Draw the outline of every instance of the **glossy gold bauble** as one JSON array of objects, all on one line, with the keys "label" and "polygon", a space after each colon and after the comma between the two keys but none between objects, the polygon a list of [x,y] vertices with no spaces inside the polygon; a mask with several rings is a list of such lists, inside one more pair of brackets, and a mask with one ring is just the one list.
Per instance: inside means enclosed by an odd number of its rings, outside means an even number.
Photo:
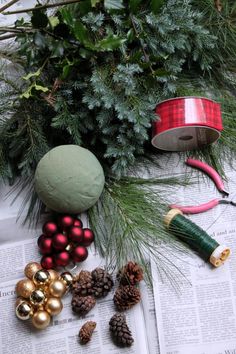
[{"label": "glossy gold bauble", "polygon": [[42,310],[38,310],[40,311],[35,312],[32,318],[32,323],[35,328],[40,329],[45,329],[50,324],[50,320],[51,318],[47,311]]},{"label": "glossy gold bauble", "polygon": [[29,279],[33,279],[34,274],[39,270],[43,268],[42,267],[39,263],[35,262],[31,262],[27,264],[24,270],[24,272],[25,276],[29,278]]},{"label": "glossy gold bauble", "polygon": [[26,300],[22,297],[17,297],[15,304],[15,308],[16,307],[21,303],[25,301]]},{"label": "glossy gold bauble", "polygon": [[34,283],[38,286],[40,286],[47,285],[50,281],[51,279],[50,274],[47,270],[43,269],[42,269],[40,270],[39,270],[34,274],[33,279]]},{"label": "glossy gold bauble", "polygon": [[45,310],[52,316],[57,315],[62,311],[63,307],[62,300],[61,302],[60,298],[52,297],[50,298],[49,298],[45,306]]},{"label": "glossy gold bauble", "polygon": [[54,297],[61,297],[65,294],[66,290],[66,286],[64,282],[61,280],[56,280],[52,282],[51,282],[49,286],[49,293]]},{"label": "glossy gold bauble", "polygon": [[17,295],[22,297],[25,298],[29,298],[31,294],[35,289],[35,287],[34,283],[30,280],[26,278],[21,280],[16,284],[16,291]]},{"label": "glossy gold bauble", "polygon": [[16,306],[16,315],[19,319],[24,320],[28,320],[33,314],[33,308],[31,304],[30,304],[26,301],[22,301],[21,303]]},{"label": "glossy gold bauble", "polygon": [[53,281],[59,278],[59,273],[52,269],[48,270],[48,271],[50,274],[51,280],[49,281]]},{"label": "glossy gold bauble", "polygon": [[37,289],[33,291],[30,297],[30,301],[34,306],[38,306],[43,305],[46,301],[46,295],[43,290],[39,289]]},{"label": "glossy gold bauble", "polygon": [[63,272],[60,276],[60,278],[59,279],[63,281],[68,289],[69,288],[72,286],[73,280],[73,275],[69,272]]}]

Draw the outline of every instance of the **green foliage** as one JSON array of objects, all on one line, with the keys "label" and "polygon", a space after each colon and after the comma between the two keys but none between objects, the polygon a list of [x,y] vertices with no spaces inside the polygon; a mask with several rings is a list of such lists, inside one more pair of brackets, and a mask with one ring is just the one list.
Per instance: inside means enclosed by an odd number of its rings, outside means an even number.
[{"label": "green foliage", "polygon": [[[146,279],[150,281],[151,277],[150,271],[147,265],[148,256],[151,256],[162,278],[168,278],[174,286],[180,287],[180,271],[171,260],[170,254],[175,250],[177,256],[183,252],[188,252],[185,246],[180,242],[164,228],[163,222],[163,218],[167,210],[165,199],[167,192],[171,193],[173,184],[178,185],[185,184],[177,179],[160,179],[124,178],[119,181],[109,181],[106,185],[102,195],[97,204],[88,211],[89,221],[91,226],[95,233],[95,245],[100,254],[106,259],[107,263],[119,268],[129,261],[134,259],[137,262],[145,269]],[[165,186],[165,193],[163,190]]]},{"label": "green foliage", "polygon": [[[201,73],[212,70],[214,63],[212,56],[217,44],[217,38],[208,31],[204,26],[200,12],[192,6],[190,1],[171,0],[165,1],[141,1],[137,0],[123,1],[93,1],[83,0],[77,4],[64,6],[52,16],[47,14],[46,10],[35,9],[30,22],[18,21],[15,26],[21,32],[16,34],[19,47],[17,55],[25,61],[26,81],[21,93],[21,101],[18,105],[19,110],[23,109],[30,121],[38,125],[36,130],[43,136],[48,146],[54,146],[63,140],[84,146],[95,152],[105,168],[119,177],[134,163],[136,158],[144,153],[145,142],[149,140],[149,131],[152,121],[156,119],[154,109],[157,103],[164,99],[175,95],[179,77],[187,70],[193,70]],[[26,156],[23,150],[25,145],[17,144],[19,134],[16,128],[15,134],[16,145],[22,148],[20,156]],[[41,124],[46,121],[41,115],[50,110],[46,125],[48,133]],[[35,122],[35,113],[32,108],[37,106],[41,118]],[[55,80],[63,82],[54,90]],[[38,155],[42,155],[45,150],[41,144],[37,149],[43,149]]]}]

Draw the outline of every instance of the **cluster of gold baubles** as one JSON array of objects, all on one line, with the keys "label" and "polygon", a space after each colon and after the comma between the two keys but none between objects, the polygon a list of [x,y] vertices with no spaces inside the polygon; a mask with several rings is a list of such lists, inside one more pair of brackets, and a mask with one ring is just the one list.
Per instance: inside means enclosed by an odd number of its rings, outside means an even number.
[{"label": "cluster of gold baubles", "polygon": [[65,294],[72,284],[73,280],[73,277],[68,271],[61,274],[51,269],[47,270],[43,269],[39,263],[33,262],[27,264],[24,271],[26,278],[19,281],[16,285],[16,292],[18,297],[16,301],[16,316],[22,320],[27,320],[32,317],[32,325],[38,329],[43,329],[50,325],[51,316],[57,315],[62,311],[63,305],[61,299],[64,294]]}]

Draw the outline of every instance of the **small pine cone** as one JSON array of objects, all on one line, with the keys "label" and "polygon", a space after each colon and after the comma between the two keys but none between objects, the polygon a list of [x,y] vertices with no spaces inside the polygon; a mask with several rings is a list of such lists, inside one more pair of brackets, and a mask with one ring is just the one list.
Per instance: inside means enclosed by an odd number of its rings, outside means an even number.
[{"label": "small pine cone", "polygon": [[92,278],[94,282],[93,288],[94,292],[94,296],[99,298],[100,297],[104,297],[109,293],[112,288],[114,284],[112,278],[112,277],[108,272],[101,268],[97,268],[92,271]]},{"label": "small pine cone", "polygon": [[79,332],[79,336],[81,344],[85,344],[89,342],[91,339],[93,332],[96,327],[96,322],[91,321],[87,321],[81,328]]},{"label": "small pine cone", "polygon": [[109,327],[114,340],[118,345],[123,346],[131,346],[134,341],[132,334],[126,322],[126,319],[124,314],[116,314],[110,319],[109,323]]},{"label": "small pine cone", "polygon": [[73,284],[73,294],[83,296],[92,295],[93,293],[93,282],[91,272],[82,270],[76,278]]},{"label": "small pine cone", "polygon": [[139,264],[129,261],[124,267],[120,269],[117,275],[117,279],[118,279],[121,285],[135,285],[141,281],[142,279],[143,281],[143,270]]},{"label": "small pine cone", "polygon": [[73,295],[71,305],[74,312],[82,316],[86,315],[95,305],[96,301],[94,297],[93,296],[89,296],[81,297],[78,295]]},{"label": "small pine cone", "polygon": [[141,294],[139,289],[134,286],[128,285],[124,285],[126,286],[122,286],[118,287],[114,295],[113,300],[116,307],[118,311],[124,311],[129,309],[139,302],[141,298]]}]

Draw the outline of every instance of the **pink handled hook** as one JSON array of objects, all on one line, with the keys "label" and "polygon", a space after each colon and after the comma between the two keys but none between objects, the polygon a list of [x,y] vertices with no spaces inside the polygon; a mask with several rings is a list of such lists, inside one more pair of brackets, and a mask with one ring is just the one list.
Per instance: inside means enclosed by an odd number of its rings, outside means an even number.
[{"label": "pink handled hook", "polygon": [[[186,164],[192,167],[194,167],[206,173],[214,182],[218,190],[226,195],[230,195],[229,194],[225,189],[224,184],[219,174],[211,167],[207,164],[198,160],[194,160],[194,159],[189,158],[186,160]],[[209,203],[211,203],[210,201]]]}]

